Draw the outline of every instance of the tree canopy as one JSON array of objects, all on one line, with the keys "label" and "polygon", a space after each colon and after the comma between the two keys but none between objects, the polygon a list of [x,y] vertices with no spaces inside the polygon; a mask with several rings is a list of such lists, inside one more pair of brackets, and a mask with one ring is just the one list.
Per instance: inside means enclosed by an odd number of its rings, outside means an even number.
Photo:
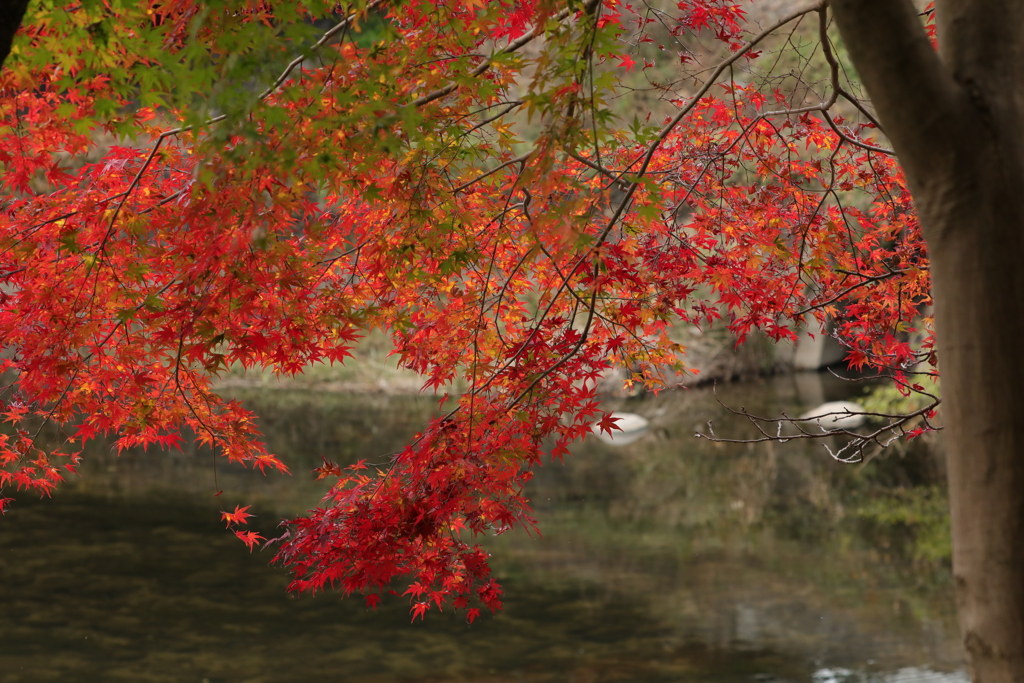
[{"label": "tree canopy", "polygon": [[[2,413],[11,429],[0,435],[0,488],[49,492],[78,465],[83,442],[101,434],[118,434],[117,448],[177,445],[185,427],[227,459],[284,471],[279,455],[266,452],[250,412],[213,392],[213,380],[233,364],[291,374],[314,362],[344,362],[356,340],[374,328],[391,335],[401,365],[419,371],[446,411],[401,452],[344,468],[327,459],[317,475],[337,480],[322,506],[289,523],[276,557],[294,573],[293,589],[362,592],[371,606],[400,579],[415,616],[448,603],[475,615],[501,605],[501,592],[474,537],[534,525],[523,488],[543,458],[561,458],[592,427],[615,429],[597,401],[596,380],[614,364],[629,367],[635,381],[657,391],[687,363],[674,329],[725,324],[739,341],[755,331],[775,341],[793,340],[808,316],[831,320],[853,366],[890,374],[905,391],[922,390],[911,370],[935,373],[929,322],[929,259],[903,174],[851,70],[826,4],[816,2],[773,13],[728,0],[634,3],[617,0],[500,0],[308,2],[86,1],[30,4],[0,79],[0,160],[4,181],[0,227],[0,326],[4,343]],[[64,446],[46,453],[35,444],[41,421],[61,425]],[[918,323],[925,325],[923,347],[907,341]],[[240,507],[224,518],[241,529],[247,513]],[[263,539],[239,529],[250,546]]]}]

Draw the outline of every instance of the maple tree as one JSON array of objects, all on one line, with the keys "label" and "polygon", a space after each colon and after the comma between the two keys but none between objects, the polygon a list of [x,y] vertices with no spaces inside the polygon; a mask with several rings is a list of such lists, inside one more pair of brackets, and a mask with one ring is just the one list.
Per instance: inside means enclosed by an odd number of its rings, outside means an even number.
[{"label": "maple tree", "polygon": [[[606,0],[294,2],[155,0],[29,5],[0,80],[0,158],[5,185],[0,230],[0,327],[4,338],[2,414],[12,430],[0,435],[0,487],[50,492],[78,463],[83,442],[99,434],[119,434],[118,447],[179,444],[183,427],[229,460],[284,471],[284,464],[265,449],[249,412],[212,391],[212,381],[232,363],[292,374],[313,362],[342,362],[367,329],[385,329],[403,366],[423,373],[426,388],[444,396],[444,412],[399,454],[344,468],[327,460],[317,473],[336,482],[321,507],[289,523],[276,557],[294,572],[293,589],[362,592],[371,606],[402,579],[415,617],[449,604],[473,617],[501,606],[501,590],[475,537],[534,524],[523,489],[543,457],[561,458],[593,425],[613,429],[595,394],[597,377],[618,363],[653,390],[665,381],[664,367],[685,373],[685,350],[671,335],[676,326],[725,324],[739,341],[756,329],[776,341],[793,340],[806,316],[830,317],[853,366],[888,373],[904,391],[924,391],[918,373],[936,374],[929,317],[935,236],[948,233],[929,173],[951,166],[903,128],[930,117],[921,106],[905,108],[876,66],[913,44],[913,67],[939,73],[931,9],[920,16],[909,2],[815,2],[755,25],[744,3],[712,0],[651,4]],[[962,476],[975,434],[961,428],[979,416],[957,394],[1013,425],[980,382],[993,371],[956,352],[957,325],[1005,340],[1001,317],[1020,288],[1012,281],[937,300],[948,398],[952,477]],[[851,58],[881,103],[873,106],[846,73],[833,20],[837,19]],[[964,622],[974,663],[1003,636]],[[45,453],[35,445],[40,421],[63,425],[64,447]],[[874,46],[868,10],[900,17]],[[1001,253],[999,264],[1020,254],[1019,237],[1002,229],[997,248]],[[872,440],[907,429],[911,416],[890,416]],[[944,265],[951,288],[979,274]],[[960,502],[979,493],[953,484],[955,536]],[[960,221],[984,202],[974,195],[954,213]],[[1013,443],[991,445],[995,457],[1013,460]],[[917,320],[924,324],[924,346],[907,341]],[[250,547],[261,539],[254,532],[235,531]],[[444,393],[459,379],[469,388],[458,396]],[[244,525],[245,507],[223,516]],[[957,571],[976,561],[957,551]],[[942,141],[940,124],[930,123],[927,135]]]}]

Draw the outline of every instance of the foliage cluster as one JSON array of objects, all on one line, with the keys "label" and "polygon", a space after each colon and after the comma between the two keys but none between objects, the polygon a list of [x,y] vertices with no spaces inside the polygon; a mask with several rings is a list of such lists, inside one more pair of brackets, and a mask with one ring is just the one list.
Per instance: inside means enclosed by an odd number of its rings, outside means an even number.
[{"label": "foliage cluster", "polygon": [[[317,474],[337,481],[321,507],[289,524],[276,557],[294,572],[294,589],[363,592],[371,605],[403,579],[416,616],[447,603],[475,614],[501,606],[501,592],[474,537],[534,525],[522,489],[545,454],[557,459],[596,422],[611,429],[595,398],[595,380],[614,363],[629,366],[653,390],[665,365],[684,372],[684,349],[668,337],[671,324],[704,326],[721,319],[740,340],[756,328],[773,340],[793,339],[805,316],[833,316],[852,365],[890,372],[910,391],[905,372],[933,356],[910,348],[905,335],[929,297],[928,261],[901,171],[879,137],[871,110],[843,85],[823,4],[804,7],[765,27],[748,25],[743,6],[728,0],[686,0],[658,7],[615,0],[434,0],[266,3],[253,0],[90,1],[34,4],[0,82],[0,168],[4,181],[0,227],[0,322],[12,384],[4,388],[2,413],[15,432],[0,436],[0,486],[49,492],[78,463],[81,443],[98,434],[120,433],[119,446],[175,446],[185,425],[227,459],[283,471],[283,462],[264,448],[248,411],[212,392],[211,381],[233,364],[291,374],[312,362],[343,362],[356,340],[374,328],[391,336],[400,364],[425,376],[425,387],[442,393],[457,380],[467,388],[401,452],[343,469],[327,461]],[[803,60],[829,78],[794,89],[759,52],[770,33],[799,23],[817,26],[818,47]],[[611,103],[630,96],[621,75],[652,68],[639,49],[650,43],[674,60],[677,77],[654,88],[666,115],[619,120]],[[65,426],[65,446],[44,453],[28,425],[39,418]],[[525,153],[512,120],[521,113],[540,127]],[[694,48],[701,40],[723,46],[715,62]],[[840,101],[856,116],[846,119],[832,109]]]}]

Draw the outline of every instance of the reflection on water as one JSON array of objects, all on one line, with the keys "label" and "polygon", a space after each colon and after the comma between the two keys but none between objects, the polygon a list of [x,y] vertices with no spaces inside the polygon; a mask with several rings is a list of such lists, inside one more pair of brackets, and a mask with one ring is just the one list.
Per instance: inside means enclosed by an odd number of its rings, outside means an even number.
[{"label": "reflection on water", "polygon": [[[277,520],[315,504],[325,486],[307,475],[323,455],[342,461],[388,454],[418,428],[435,407],[429,399],[337,396],[284,392],[243,397],[260,413],[272,449],[282,454],[295,476],[263,475],[217,464],[221,497],[216,499],[210,453],[129,453],[119,459],[98,447],[82,473],[49,501],[20,500],[0,523],[0,680],[5,681],[550,681],[677,681],[958,683],[964,680],[942,537],[941,464],[924,454],[879,460],[862,467],[839,466],[818,446],[797,444],[751,447],[696,442],[691,435],[713,418],[718,433],[746,434],[707,390],[694,390],[609,405],[644,416],[651,426],[634,444],[611,446],[590,437],[566,463],[541,467],[532,490],[544,537],[536,540],[514,533],[488,539],[507,596],[505,613],[469,625],[453,614],[432,615],[425,623],[409,624],[408,603],[398,598],[373,612],[334,595],[288,597],[286,576],[224,531],[217,512],[238,502],[254,504],[257,530],[271,536]],[[792,378],[719,389],[721,401],[762,413],[806,409]],[[810,401],[842,397],[819,385]]]}]

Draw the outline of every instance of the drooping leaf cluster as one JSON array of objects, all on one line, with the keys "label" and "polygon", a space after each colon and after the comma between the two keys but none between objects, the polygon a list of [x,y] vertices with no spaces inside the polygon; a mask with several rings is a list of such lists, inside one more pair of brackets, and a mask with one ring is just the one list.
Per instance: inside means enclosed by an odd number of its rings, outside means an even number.
[{"label": "drooping leaf cluster", "polygon": [[[899,377],[930,354],[915,352],[906,336],[929,302],[928,262],[903,177],[866,105],[843,75],[823,7],[750,23],[745,5],[725,0],[632,5],[621,0],[434,0],[264,3],[252,0],[118,2],[34,3],[0,81],[0,165],[5,180],[0,232],[0,326],[4,342],[0,487],[48,492],[79,462],[82,443],[98,434],[119,434],[118,447],[178,444],[183,426],[228,459],[283,471],[283,462],[265,449],[249,412],[212,391],[212,381],[233,363],[291,374],[314,362],[343,362],[359,336],[377,327],[390,334],[402,365],[422,373],[426,388],[442,395],[457,380],[469,386],[400,453],[347,469],[327,464],[319,472],[337,481],[321,506],[291,523],[276,558],[294,571],[293,589],[364,592],[370,604],[403,580],[417,617],[432,607],[499,609],[501,592],[475,537],[534,525],[522,490],[542,458],[559,458],[603,416],[595,393],[598,377],[618,363],[653,390],[687,367],[673,329],[723,323],[741,340],[756,329],[779,342],[793,340],[807,316],[830,317],[853,365],[879,369]],[[34,443],[41,421],[59,424],[67,440],[58,451],[44,452]],[[224,518],[244,524],[244,508]],[[251,546],[259,536],[236,531]]]}]

